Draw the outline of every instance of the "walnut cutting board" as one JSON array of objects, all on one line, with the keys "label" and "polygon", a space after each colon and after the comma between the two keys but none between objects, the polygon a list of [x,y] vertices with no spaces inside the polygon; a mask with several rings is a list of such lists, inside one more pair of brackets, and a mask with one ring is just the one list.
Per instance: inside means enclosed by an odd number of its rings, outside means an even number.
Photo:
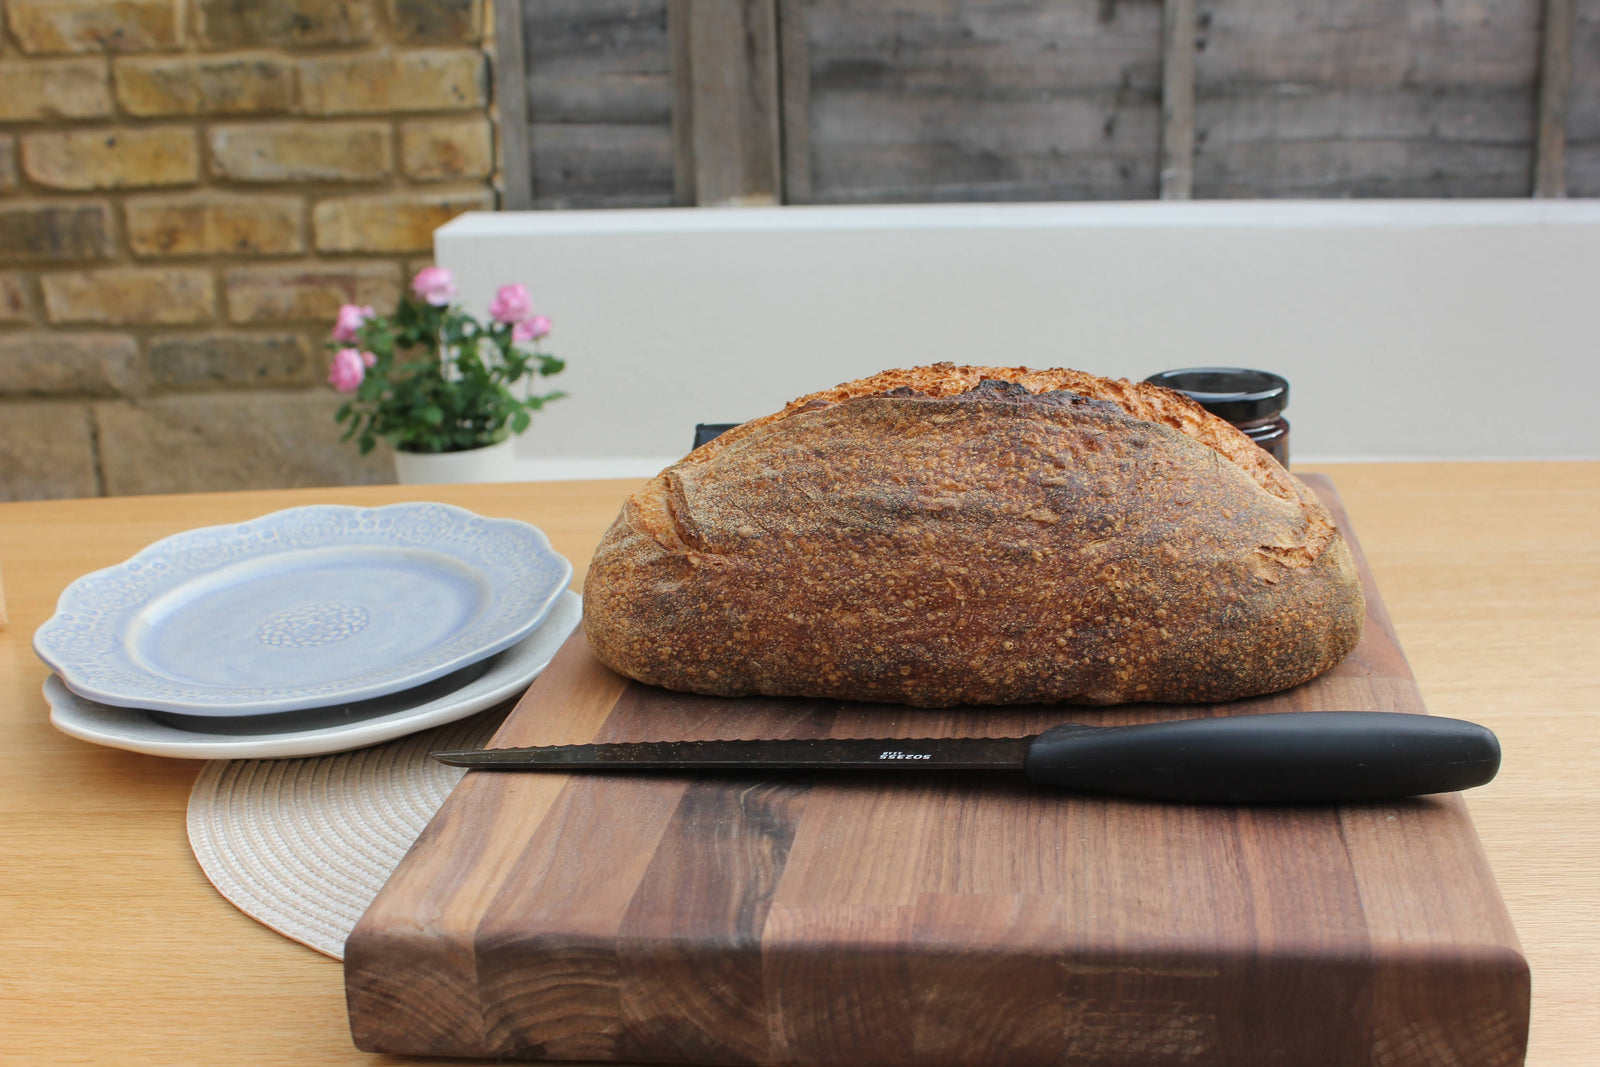
[{"label": "walnut cutting board", "polygon": [[[1171,805],[1030,790],[1008,780],[929,776],[793,779],[589,776],[470,772],[424,832],[346,943],[346,987],[353,1035],[360,1049],[395,1053],[641,1062],[812,1064],[1328,1065],[1520,1065],[1527,1038],[1530,975],[1459,795],[1364,806],[1255,809]],[[1115,724],[1174,717],[1321,709],[1425,710],[1358,548],[1370,608],[1363,642],[1335,671],[1284,694],[1221,706],[1045,707],[932,711],[885,705],[690,697],[628,682],[596,663],[579,631],[528,692],[491,743],[500,746],[673,738],[1031,734],[1063,720]],[[1328,482],[1308,477],[1323,496],[1350,532]]]}]

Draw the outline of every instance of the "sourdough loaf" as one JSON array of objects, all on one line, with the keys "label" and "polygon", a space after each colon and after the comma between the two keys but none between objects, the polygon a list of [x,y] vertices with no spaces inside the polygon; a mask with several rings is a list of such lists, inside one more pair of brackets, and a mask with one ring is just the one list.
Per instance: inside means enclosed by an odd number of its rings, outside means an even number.
[{"label": "sourdough loaf", "polygon": [[696,449],[629,499],[595,553],[585,581],[585,628],[594,652],[608,666],[642,682],[711,695],[791,695],[943,706],[965,703],[1221,701],[1285,689],[1333,667],[1359,639],[1365,608],[1354,562],[1330,516],[1308,489],[1236,429],[1170,389],[1071,371],[945,365],[887,372],[798,399],[779,412],[747,423]]}]

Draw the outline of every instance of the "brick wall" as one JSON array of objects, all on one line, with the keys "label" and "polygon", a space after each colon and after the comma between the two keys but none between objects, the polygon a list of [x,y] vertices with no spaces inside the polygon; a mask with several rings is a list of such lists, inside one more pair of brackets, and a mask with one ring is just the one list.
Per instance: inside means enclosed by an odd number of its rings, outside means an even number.
[{"label": "brick wall", "polygon": [[323,343],[339,303],[356,302],[391,309],[406,278],[429,260],[432,230],[458,213],[495,206],[485,0],[1,0],[5,20],[0,52],[0,500],[392,481],[386,453],[362,459],[352,445],[339,443]]}]

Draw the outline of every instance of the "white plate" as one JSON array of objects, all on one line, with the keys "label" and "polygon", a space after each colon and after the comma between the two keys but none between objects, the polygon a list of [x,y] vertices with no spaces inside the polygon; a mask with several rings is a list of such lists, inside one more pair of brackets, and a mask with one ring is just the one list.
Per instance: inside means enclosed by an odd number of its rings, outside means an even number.
[{"label": "white plate", "polygon": [[254,716],[361,701],[417,687],[507,648],[534,631],[571,579],[572,568],[535,526],[511,520],[483,518],[456,506],[418,502],[371,509],[326,505],[287,509],[241,524],[189,530],[153,544],[122,564],[81,577],[62,592],[56,613],[34,635],[34,649],[74,693],[100,703],[202,716]]},{"label": "white plate", "polygon": [[51,723],[66,734],[100,745],[166,757],[212,759],[300,757],[328,754],[367,746],[464,718],[520,693],[548,663],[581,620],[581,600],[575,592],[564,592],[543,624],[517,644],[485,660],[422,687],[351,705],[246,718],[209,719],[100,704],[75,695],[53,674],[45,683],[44,694],[51,707]]}]

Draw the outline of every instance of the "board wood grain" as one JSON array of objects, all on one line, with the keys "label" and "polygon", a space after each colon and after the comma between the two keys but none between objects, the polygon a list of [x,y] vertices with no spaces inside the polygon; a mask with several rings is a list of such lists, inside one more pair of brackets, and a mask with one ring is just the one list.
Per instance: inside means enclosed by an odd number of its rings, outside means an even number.
[{"label": "board wood grain", "polygon": [[741,0],[710,5],[674,0],[668,9],[676,91],[673,116],[679,201],[705,206],[746,206],[782,202],[782,164],[777,14],[775,0]]},{"label": "board wood grain", "polygon": [[899,0],[892,4],[839,0],[795,0],[784,7],[785,21],[806,45],[793,53],[805,62],[807,97],[786,113],[785,134],[804,126],[811,203],[1137,199],[1157,196],[1162,136],[1162,4],[1153,0],[1048,0],[1023,4],[960,0]]},{"label": "board wood grain", "polygon": [[[696,1063],[1518,1065],[1527,1044],[1528,968],[1459,795],[1386,804],[1258,809],[1172,805],[1031,790],[1009,782],[944,776],[790,779],[528,775],[469,773],[415,845],[346,944],[346,994],[357,1046],[394,1053]],[[598,664],[577,634],[508,718],[493,746],[680,737],[1020,735],[1067,719],[1112,724],[1180,717],[1341,708],[1424,712],[1421,698],[1357,546],[1370,609],[1362,644],[1333,672],[1288,692],[1229,705],[922,709],[829,701],[712,699],[628,683]]]},{"label": "board wood grain", "polygon": [[1317,3],[1262,5],[1246,0],[1213,0],[1200,16],[1196,61],[1196,145],[1194,195],[1201,198],[1302,197],[1524,197],[1532,190],[1541,48],[1541,0],[1508,0],[1471,10],[1452,4],[1416,5],[1403,0],[1323,0]]},{"label": "board wood grain", "polygon": [[669,44],[667,0],[501,0],[519,7],[523,61],[511,76],[525,83],[525,130],[516,147],[528,157],[530,206],[539,209],[665,207],[674,204],[673,102],[674,98],[673,64]]},{"label": "board wood grain", "polygon": [[1572,31],[1571,54],[1571,83],[1566,107],[1564,139],[1567,168],[1565,180],[1567,196],[1600,196],[1600,7],[1591,0],[1576,5]]},{"label": "board wood grain", "polygon": [[[513,43],[498,56],[508,198],[542,208],[695,204],[694,176],[705,169],[706,204],[777,192],[770,179],[774,149],[782,152],[784,203],[837,203],[1181,197],[1186,184],[1195,197],[1508,197],[1593,194],[1600,180],[1600,12],[1591,0],[1504,0],[1488,5],[1397,0],[1211,1],[1201,7],[1188,0],[753,0],[718,4],[669,0],[497,0],[505,10],[498,36]],[[690,21],[703,46],[692,64],[688,38]]]},{"label": "board wood grain", "polygon": [[1162,133],[1160,179],[1160,195],[1162,199],[1190,199],[1193,191],[1196,16],[1194,0],[1165,0],[1163,5],[1162,56]]},{"label": "board wood grain", "polygon": [[1544,0],[1543,11],[1537,135],[1535,150],[1533,195],[1539,197],[1562,197],[1566,195],[1566,162],[1567,114],[1572,84],[1572,46],[1575,0]]}]

